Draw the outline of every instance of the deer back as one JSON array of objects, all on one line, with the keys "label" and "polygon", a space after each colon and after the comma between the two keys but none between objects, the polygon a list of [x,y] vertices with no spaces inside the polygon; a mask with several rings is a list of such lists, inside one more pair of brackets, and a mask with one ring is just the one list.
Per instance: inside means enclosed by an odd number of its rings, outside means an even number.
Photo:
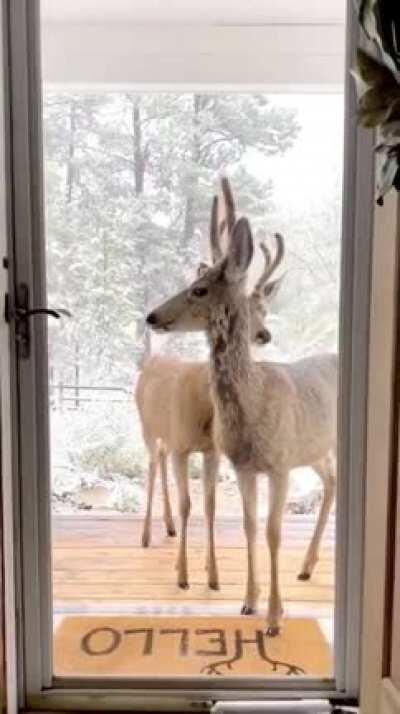
[{"label": "deer back", "polygon": [[208,364],[203,363],[187,362],[159,356],[151,359],[146,363],[139,377],[136,390],[136,402],[141,420],[144,438],[148,442],[157,439],[163,440],[168,448],[181,452],[194,451],[205,451],[212,448],[211,433],[213,410],[210,392]]}]

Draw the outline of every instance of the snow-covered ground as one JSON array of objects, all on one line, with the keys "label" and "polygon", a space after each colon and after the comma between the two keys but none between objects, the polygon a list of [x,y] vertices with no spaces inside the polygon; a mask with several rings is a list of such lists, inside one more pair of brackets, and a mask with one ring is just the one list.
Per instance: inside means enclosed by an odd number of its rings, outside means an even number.
[{"label": "snow-covered ground", "polygon": [[[59,513],[89,510],[113,511],[137,513],[144,512],[146,495],[147,455],[142,439],[140,426],[133,398],[125,402],[116,404],[104,402],[76,409],[55,410],[51,412],[51,460],[53,511]],[[320,483],[316,474],[309,467],[292,471],[289,498],[289,507],[292,512],[312,512],[319,502]],[[218,491],[218,511],[223,514],[233,515],[241,513],[240,500],[234,474],[228,463],[223,460]],[[191,458],[191,490],[194,513],[202,514],[203,504],[200,455],[194,454]],[[260,501],[260,515],[266,514],[268,503],[268,478],[259,478]],[[154,515],[161,515],[160,486],[158,482],[154,507]],[[172,496],[175,502],[175,486],[172,471],[170,467],[170,484]]]}]

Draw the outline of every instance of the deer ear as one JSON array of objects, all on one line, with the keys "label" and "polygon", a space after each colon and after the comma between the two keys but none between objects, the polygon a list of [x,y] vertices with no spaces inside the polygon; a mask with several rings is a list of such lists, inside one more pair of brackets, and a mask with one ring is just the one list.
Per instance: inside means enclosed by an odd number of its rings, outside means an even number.
[{"label": "deer ear", "polygon": [[264,297],[269,301],[275,297],[279,290],[285,276],[285,272],[283,274],[274,280],[269,282],[265,285],[263,289]]},{"label": "deer ear", "polygon": [[253,239],[249,222],[246,218],[241,218],[236,223],[234,227],[230,238],[227,256],[227,264],[225,274],[227,280],[235,282],[243,278],[252,260],[254,249]]}]

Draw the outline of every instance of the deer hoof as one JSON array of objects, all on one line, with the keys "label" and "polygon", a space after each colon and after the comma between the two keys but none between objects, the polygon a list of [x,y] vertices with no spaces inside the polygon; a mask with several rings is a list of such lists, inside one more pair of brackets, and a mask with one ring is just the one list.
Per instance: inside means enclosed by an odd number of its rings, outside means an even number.
[{"label": "deer hoof", "polygon": [[141,544],[142,542],[142,547],[145,548],[149,547],[150,543],[150,538],[148,535],[144,535],[143,534]]},{"label": "deer hoof", "polygon": [[268,626],[267,630],[266,631],[266,635],[269,637],[275,637],[279,635],[280,633],[280,627],[277,625],[273,625],[275,626]]},{"label": "deer hoof", "polygon": [[186,581],[181,581],[183,582],[178,582],[178,587],[184,590],[190,589],[189,588],[190,586],[188,582]]},{"label": "deer hoof", "polygon": [[220,590],[220,586],[218,581],[213,581],[208,583],[209,588],[216,591]]},{"label": "deer hoof", "polygon": [[168,528],[167,531],[168,536],[173,537],[175,537],[177,535],[176,530],[175,528]]},{"label": "deer hoof", "polygon": [[251,615],[255,614],[256,610],[254,607],[246,606],[248,605],[243,605],[241,612],[242,615]]},{"label": "deer hoof", "polygon": [[307,581],[311,578],[311,574],[306,572],[301,572],[298,576],[298,580],[303,581]]}]

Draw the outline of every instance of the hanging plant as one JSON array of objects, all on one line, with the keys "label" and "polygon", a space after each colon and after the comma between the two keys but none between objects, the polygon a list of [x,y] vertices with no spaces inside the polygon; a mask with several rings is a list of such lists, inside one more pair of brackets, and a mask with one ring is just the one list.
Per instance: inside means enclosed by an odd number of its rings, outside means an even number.
[{"label": "hanging plant", "polygon": [[358,121],[364,126],[377,129],[378,142],[375,148],[377,155],[377,201],[382,206],[384,195],[393,187],[400,191],[400,3],[392,0],[356,0],[359,21],[369,40],[375,45],[379,59],[359,48],[357,52],[357,64],[352,73],[355,78],[358,100]]}]

